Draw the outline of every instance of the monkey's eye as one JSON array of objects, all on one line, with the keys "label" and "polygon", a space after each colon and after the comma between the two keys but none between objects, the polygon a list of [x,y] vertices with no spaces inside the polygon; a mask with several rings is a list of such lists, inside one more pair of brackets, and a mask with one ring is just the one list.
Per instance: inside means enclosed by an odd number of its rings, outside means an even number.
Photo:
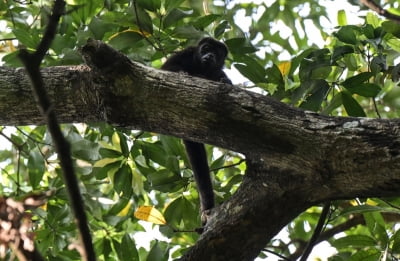
[{"label": "monkey's eye", "polygon": [[210,45],[207,45],[207,44],[203,46],[202,49],[203,52],[209,52],[211,49]]}]

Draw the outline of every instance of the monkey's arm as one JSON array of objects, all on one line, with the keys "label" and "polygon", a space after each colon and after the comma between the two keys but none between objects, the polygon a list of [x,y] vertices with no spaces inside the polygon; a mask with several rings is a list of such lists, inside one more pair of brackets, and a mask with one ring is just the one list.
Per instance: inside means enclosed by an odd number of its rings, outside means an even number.
[{"label": "monkey's arm", "polygon": [[193,74],[195,67],[193,63],[193,56],[195,52],[194,48],[189,47],[188,48],[178,52],[173,55],[167,59],[167,61],[162,65],[161,69],[174,72],[185,72],[189,74]]},{"label": "monkey's arm", "polygon": [[220,82],[221,82],[225,83],[233,85],[232,84],[232,82],[225,73],[225,72],[222,71],[221,74],[220,78]]}]

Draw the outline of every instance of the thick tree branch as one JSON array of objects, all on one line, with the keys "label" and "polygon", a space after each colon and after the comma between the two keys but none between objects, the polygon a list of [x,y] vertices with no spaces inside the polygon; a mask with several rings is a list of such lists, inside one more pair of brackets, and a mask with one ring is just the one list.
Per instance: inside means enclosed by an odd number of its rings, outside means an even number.
[{"label": "thick tree branch", "polygon": [[[53,87],[49,93],[56,97],[60,91],[66,96],[64,100],[56,99],[55,109],[60,119],[65,122],[82,121],[107,121],[115,125],[161,133],[215,145],[245,154],[248,168],[241,186],[232,198],[216,209],[205,231],[195,246],[189,250],[182,260],[252,260],[285,225],[307,208],[318,203],[335,199],[362,197],[398,196],[400,192],[400,153],[399,120],[328,117],[290,107],[270,98],[229,85],[190,77],[186,75],[156,70],[130,61],[99,41],[90,41],[82,50],[86,60],[93,70],[84,67],[48,68],[41,70],[44,75],[65,70],[65,78],[52,78],[49,88]],[[7,120],[6,107],[1,107],[3,101],[0,94],[0,124]],[[7,83],[9,94],[23,87]],[[33,119],[25,119],[20,111],[21,122],[28,124],[38,124]],[[22,71],[7,69],[9,73],[24,75]],[[0,75],[5,70],[0,68]],[[67,76],[73,80],[68,82]]]}]

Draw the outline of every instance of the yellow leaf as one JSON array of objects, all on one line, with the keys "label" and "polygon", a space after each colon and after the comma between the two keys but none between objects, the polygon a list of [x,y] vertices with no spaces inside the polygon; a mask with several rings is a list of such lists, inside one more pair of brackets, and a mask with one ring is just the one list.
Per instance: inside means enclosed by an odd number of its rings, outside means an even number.
[{"label": "yellow leaf", "polygon": [[368,204],[366,205],[377,206],[378,204],[379,203],[371,199],[367,199],[366,203]]},{"label": "yellow leaf", "polygon": [[135,211],[134,216],[137,218],[141,220],[147,221],[155,224],[164,225],[166,224],[166,221],[162,214],[156,209],[152,206],[141,206]]},{"label": "yellow leaf", "polygon": [[105,158],[95,162],[94,167],[103,167],[111,163],[118,162],[116,161],[121,161],[121,159],[119,158]]},{"label": "yellow leaf", "polygon": [[145,37],[150,37],[152,34],[148,32],[142,31],[138,29],[134,29],[136,28],[132,29],[129,29],[116,33],[112,35],[111,34],[110,40],[124,33],[136,33],[141,35]]},{"label": "yellow leaf", "polygon": [[42,210],[47,211],[47,203],[44,204],[38,208],[44,209]]},{"label": "yellow leaf", "polygon": [[121,152],[120,139],[120,138],[117,132],[114,132],[112,136],[112,142],[115,147],[116,147],[117,151]]},{"label": "yellow leaf", "polygon": [[290,70],[291,64],[291,62],[287,61],[288,62],[283,62],[278,65],[278,67],[280,71],[283,76],[287,76]]},{"label": "yellow leaf", "polygon": [[129,210],[131,207],[132,203],[130,202],[116,215],[122,217],[123,217],[127,215],[129,211]]}]

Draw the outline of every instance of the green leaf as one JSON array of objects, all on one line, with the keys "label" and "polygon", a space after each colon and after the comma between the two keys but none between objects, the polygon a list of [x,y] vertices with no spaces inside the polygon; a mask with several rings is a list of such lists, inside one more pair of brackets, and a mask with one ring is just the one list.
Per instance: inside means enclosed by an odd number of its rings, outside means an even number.
[{"label": "green leaf", "polygon": [[168,155],[164,149],[161,143],[162,142],[157,141],[159,142],[151,143],[144,142],[140,145],[143,154],[146,159],[149,159],[161,165],[162,166],[166,166],[166,156]]},{"label": "green leaf", "polygon": [[214,34],[215,38],[219,38],[226,30],[230,28],[229,22],[225,20],[224,21],[220,21],[222,22],[218,24],[214,31]]},{"label": "green leaf", "polygon": [[341,249],[345,248],[364,247],[368,247],[375,246],[376,242],[374,238],[364,235],[350,235],[343,237],[339,238],[332,242],[332,245],[337,248]]},{"label": "green leaf", "polygon": [[345,55],[345,54],[354,53],[354,49],[353,47],[348,45],[343,45],[345,46],[339,46],[335,47],[333,51],[331,60],[334,61],[336,61]]},{"label": "green leaf", "polygon": [[136,0],[137,4],[141,7],[145,9],[149,10],[153,12],[156,12],[159,8],[160,10],[161,4],[161,0]]},{"label": "green leaf", "polygon": [[363,34],[369,39],[375,39],[374,27],[373,26],[369,24],[365,24],[363,28],[362,29]]},{"label": "green leaf", "polygon": [[396,82],[400,80],[400,64],[398,64],[394,66],[391,70],[391,76],[393,81]]},{"label": "green leaf", "polygon": [[44,174],[46,170],[45,168],[43,156],[39,151],[38,149],[35,149],[29,152],[28,164],[27,166],[29,170],[29,177],[30,185],[34,188],[32,189],[37,189],[39,186]]},{"label": "green leaf", "polygon": [[166,246],[166,244],[158,241],[156,241],[152,248],[151,248],[146,260],[147,261],[167,261],[169,257],[168,253],[168,249]]},{"label": "green leaf", "polygon": [[310,79],[327,79],[330,74],[332,70],[332,67],[330,66],[324,66],[325,63],[318,67],[313,69],[311,73]]},{"label": "green leaf", "polygon": [[217,169],[218,169],[224,166],[225,162],[225,156],[224,154],[222,155],[216,159],[212,161],[212,163],[210,165],[210,170]]},{"label": "green leaf", "polygon": [[197,28],[202,30],[206,27],[210,25],[210,24],[214,22],[219,18],[221,17],[221,15],[215,14],[208,14],[210,15],[201,16],[196,19],[192,24]]},{"label": "green leaf", "polygon": [[198,218],[198,211],[196,207],[189,201],[183,196],[176,199],[169,204],[164,213],[166,219],[168,224],[175,228],[182,228],[194,226],[197,224]]},{"label": "green leaf", "polygon": [[71,144],[71,152],[73,157],[87,161],[94,161],[98,160],[100,156],[99,153],[99,144],[86,140],[83,139],[78,141]]},{"label": "green leaf", "polygon": [[310,96],[314,93],[319,90],[319,87],[325,85],[326,81],[322,80],[309,80],[301,83],[301,85],[295,89],[292,95],[291,100],[292,98],[292,103],[295,104],[299,101],[303,99],[305,100],[308,96]]},{"label": "green leaf", "polygon": [[99,152],[103,159],[104,158],[118,158],[122,156],[123,156],[120,151],[103,148],[100,148],[99,151]]},{"label": "green leaf", "polygon": [[342,84],[347,90],[354,94],[358,94],[365,97],[374,97],[381,91],[381,87],[379,85],[371,83],[364,83],[367,81],[371,78],[374,74],[370,72],[364,72],[349,78],[345,80]]},{"label": "green leaf", "polygon": [[119,50],[122,50],[127,49],[132,47],[132,45],[139,41],[143,39],[142,35],[136,32],[132,31],[125,31],[120,33],[116,34],[110,39],[109,44],[113,46],[113,48],[115,48]]},{"label": "green leaf", "polygon": [[326,115],[332,114],[331,113],[332,111],[342,105],[342,96],[339,92],[339,94],[336,94],[330,101],[328,105],[328,106],[325,107],[321,113],[321,114]]},{"label": "green leaf", "polygon": [[184,148],[182,142],[181,144],[181,139],[170,136],[162,135],[159,136],[159,137],[164,150],[168,154],[179,156],[186,155],[185,151],[184,153]]},{"label": "green leaf", "polygon": [[124,260],[137,261],[141,260],[139,258],[138,250],[137,252],[135,241],[130,237],[128,233],[124,234],[121,244],[117,243],[119,242],[113,241],[119,260]]},{"label": "green leaf", "polygon": [[360,214],[368,213],[373,212],[379,212],[396,213],[400,215],[400,210],[394,209],[396,208],[386,207],[377,206],[367,205],[358,205],[360,206],[355,206],[349,207],[343,210],[340,214],[341,215]]},{"label": "green leaf", "polygon": [[112,176],[119,168],[121,164],[121,161],[115,161],[108,164],[106,164],[102,167],[94,167],[92,171],[96,178],[100,180],[104,179],[108,176]]},{"label": "green leaf", "polygon": [[250,66],[242,64],[234,64],[234,67],[245,77],[251,81],[257,83],[263,81],[264,79],[261,74],[257,74],[257,71],[253,70],[252,69]]},{"label": "green leaf", "polygon": [[345,27],[341,27],[338,32],[335,33],[335,36],[341,41],[345,43],[351,44],[353,45],[357,44],[357,40],[356,33],[357,30],[355,26],[343,26]]},{"label": "green leaf", "polygon": [[350,71],[357,71],[359,69],[359,65],[357,55],[355,54],[348,54],[350,55],[345,55],[343,60]]},{"label": "green leaf", "polygon": [[277,65],[273,64],[272,67],[270,67],[265,70],[266,76],[266,80],[268,83],[272,83],[280,85],[284,85],[284,81],[281,72],[278,67]]},{"label": "green leaf", "polygon": [[110,240],[107,238],[109,237],[102,237],[98,239],[97,239],[94,244],[95,246],[96,252],[101,253],[106,256],[110,256],[109,255],[111,251],[111,249]]},{"label": "green leaf", "polygon": [[378,241],[383,245],[386,245],[389,239],[388,235],[385,228],[386,224],[381,213],[379,212],[365,212],[367,213],[363,213],[364,219],[366,223],[366,225],[369,230],[371,235]]},{"label": "green leaf", "polygon": [[344,26],[348,24],[345,10],[339,10],[338,13],[337,18],[339,27],[340,26]]},{"label": "green leaf", "polygon": [[31,32],[32,31],[15,28],[13,31],[14,34],[18,40],[22,45],[24,45],[29,48],[35,49],[37,46],[39,42],[34,39]]},{"label": "green leaf", "polygon": [[[243,55],[249,53],[253,53],[257,51],[257,49],[245,38],[231,38],[226,41],[225,42],[225,43],[228,47],[231,54],[238,54]],[[241,57],[240,55],[239,59]]]},{"label": "green leaf", "polygon": [[[103,39],[104,35],[108,32],[112,32],[115,28],[115,24],[109,22],[99,17],[95,16],[93,18],[88,26],[89,30],[92,32],[95,37],[95,39]],[[61,38],[65,40],[65,38],[68,39],[68,37],[63,37]]]},{"label": "green leaf", "polygon": [[358,250],[357,252],[347,259],[345,260],[348,261],[373,261],[382,260],[381,258],[382,254],[380,250],[373,248],[367,248],[369,249],[362,250]]},{"label": "green leaf", "polygon": [[317,112],[320,108],[322,103],[326,97],[327,94],[330,88],[329,84],[324,80],[314,80],[316,81],[312,81],[311,87],[313,90],[312,94],[308,97],[306,99],[300,106],[300,108]]},{"label": "green leaf", "polygon": [[192,25],[189,25],[185,26],[181,26],[174,28],[174,29],[173,33],[175,37],[180,38],[190,39],[199,38],[205,35],[204,34],[204,33],[193,26]]},{"label": "green leaf", "polygon": [[126,157],[128,157],[130,152],[128,145],[128,143],[126,137],[123,133],[119,132],[117,132],[117,134],[119,137],[119,143],[121,150],[122,154]]},{"label": "green leaf", "polygon": [[387,69],[386,55],[378,55],[374,57],[373,58],[370,65],[371,71],[371,72],[375,74],[375,75],[382,71],[386,71]]},{"label": "green leaf", "polygon": [[378,16],[371,12],[368,12],[366,16],[366,20],[367,24],[369,24],[373,26],[375,28],[379,27],[380,25],[380,20]]},{"label": "green leaf", "polygon": [[393,236],[392,236],[391,240],[393,241],[392,248],[393,253],[398,254],[400,254],[400,230],[397,230]]},{"label": "green leaf", "polygon": [[349,116],[360,117],[366,117],[366,115],[364,111],[357,101],[348,93],[346,92],[341,92],[343,105],[344,106],[346,111]]},{"label": "green leaf", "polygon": [[391,33],[392,34],[398,38],[400,38],[400,25],[398,23],[391,21],[384,21],[382,24],[382,28],[387,32]]},{"label": "green leaf", "polygon": [[370,72],[364,72],[354,76],[347,79],[343,82],[341,84],[346,88],[353,88],[360,84],[361,84],[369,80],[374,74]]},{"label": "green leaf", "polygon": [[169,170],[176,173],[179,173],[180,171],[179,161],[177,157],[172,155],[168,155],[166,158],[166,162],[165,167]]},{"label": "green leaf", "polygon": [[358,94],[365,97],[376,97],[379,93],[381,91],[381,87],[379,85],[371,83],[362,83],[364,84],[360,84],[354,87],[349,87],[345,89],[349,90],[349,91],[354,94]]},{"label": "green leaf", "polygon": [[170,26],[175,24],[184,18],[189,16],[193,15],[193,10],[191,9],[184,10],[182,9],[178,9],[174,8],[168,13],[167,14],[163,21],[163,24],[164,28],[169,28]]},{"label": "green leaf", "polygon": [[[145,33],[152,34],[153,32],[153,25],[151,16],[143,9],[140,7],[133,9],[133,13],[134,17],[133,18],[137,27],[142,29]],[[146,1],[148,0],[144,0],[142,1]]]},{"label": "green leaf", "polygon": [[313,52],[317,49],[314,48],[309,48],[298,55],[294,58],[292,60],[290,70],[288,75],[291,76],[292,76],[300,64],[303,60],[303,59],[307,57]]},{"label": "green leaf", "polygon": [[73,11],[75,12],[71,12],[71,16],[73,17],[75,23],[80,24],[89,24],[91,19],[103,8],[103,0],[94,0],[90,1],[80,0],[75,0],[74,3],[77,7],[78,5],[80,7]]},{"label": "green leaf", "polygon": [[400,39],[395,38],[391,38],[391,39],[386,40],[386,43],[397,52],[400,52]]},{"label": "green leaf", "polygon": [[152,188],[159,191],[164,192],[174,192],[182,188],[187,184],[183,178],[178,174],[165,169],[161,169],[161,170],[154,172],[154,171],[147,176],[148,180],[149,181]]},{"label": "green leaf", "polygon": [[185,0],[165,0],[165,4],[164,5],[166,10],[168,11],[181,5]]},{"label": "green leaf", "polygon": [[122,165],[117,171],[114,176],[113,182],[114,186],[114,190],[119,194],[123,193],[124,197],[129,197],[132,193],[132,173],[131,168],[127,165]]},{"label": "green leaf", "polygon": [[330,73],[332,69],[331,66],[331,59],[330,50],[326,48],[312,51],[307,57],[307,59],[302,59],[299,70],[299,76],[301,81],[304,81],[312,79],[325,79]]},{"label": "green leaf", "polygon": [[118,202],[112,206],[110,210],[107,213],[108,215],[115,216],[119,213],[130,203],[130,199],[125,197],[121,197]]},{"label": "green leaf", "polygon": [[[256,60],[251,57],[245,55],[243,56],[237,57],[236,61],[242,63],[240,64],[234,64],[234,67],[244,76],[250,80],[255,83],[261,82],[265,82],[266,71],[263,66],[260,65]],[[279,68],[278,71],[279,73]]]}]

